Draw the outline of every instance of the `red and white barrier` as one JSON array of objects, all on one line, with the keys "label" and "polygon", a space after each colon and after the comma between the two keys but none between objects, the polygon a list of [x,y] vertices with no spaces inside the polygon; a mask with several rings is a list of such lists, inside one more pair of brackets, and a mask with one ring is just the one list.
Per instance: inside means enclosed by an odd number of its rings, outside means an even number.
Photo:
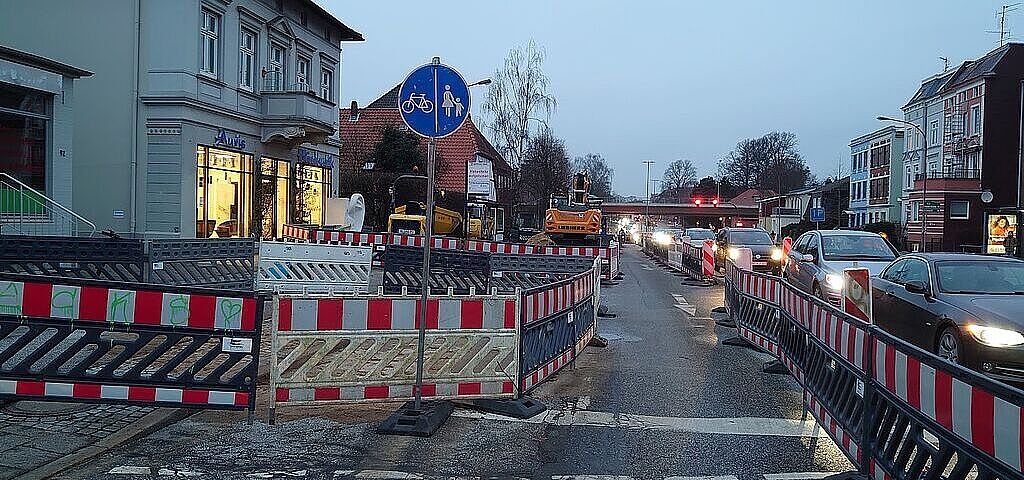
[{"label": "red and white barrier", "polygon": [[73,383],[49,381],[15,380],[0,380],[0,395],[15,395],[45,399],[128,401],[198,406],[209,405],[233,406],[244,407],[249,405],[249,393],[211,390],[118,385],[78,382]]},{"label": "red and white barrier", "polygon": [[20,282],[0,280],[0,291],[5,293],[0,299],[0,313],[30,317],[60,318],[77,321],[106,322],[112,324],[158,325],[204,329],[254,331],[256,322],[256,302],[254,298],[248,298],[86,286],[66,285],[52,283]]},{"label": "red and white barrier", "polygon": [[715,263],[713,249],[713,242],[710,240],[704,240],[702,248],[702,273],[705,278],[712,278],[714,275],[714,269]]},{"label": "red and white barrier", "polygon": [[[422,301],[417,297],[393,297],[305,298],[281,297],[278,302],[278,332],[327,331],[371,331],[418,330]],[[427,330],[457,330],[514,329],[516,323],[515,300],[510,298],[474,298],[440,297],[427,300]]]}]

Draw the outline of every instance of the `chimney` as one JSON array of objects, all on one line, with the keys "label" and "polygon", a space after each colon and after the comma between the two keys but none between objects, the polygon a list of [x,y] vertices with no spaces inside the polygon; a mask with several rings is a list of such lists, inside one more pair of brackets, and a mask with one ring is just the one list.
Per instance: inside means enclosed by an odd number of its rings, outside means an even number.
[{"label": "chimney", "polygon": [[358,104],[356,100],[352,100],[350,106],[350,113],[349,122],[357,122],[359,114]]}]

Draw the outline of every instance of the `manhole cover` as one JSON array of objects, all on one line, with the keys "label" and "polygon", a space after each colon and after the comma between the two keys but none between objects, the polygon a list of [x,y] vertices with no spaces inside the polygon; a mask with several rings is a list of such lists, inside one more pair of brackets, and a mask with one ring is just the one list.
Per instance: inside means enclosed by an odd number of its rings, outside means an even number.
[{"label": "manhole cover", "polygon": [[26,401],[19,401],[5,407],[3,411],[10,414],[26,416],[31,416],[48,417],[62,415],[67,415],[82,412],[92,409],[96,406],[91,404],[56,402]]}]

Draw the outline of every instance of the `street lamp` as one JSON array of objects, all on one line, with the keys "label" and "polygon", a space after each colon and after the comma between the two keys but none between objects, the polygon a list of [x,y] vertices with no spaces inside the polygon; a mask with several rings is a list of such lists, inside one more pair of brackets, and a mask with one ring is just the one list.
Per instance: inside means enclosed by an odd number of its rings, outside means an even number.
[{"label": "street lamp", "polygon": [[484,85],[488,85],[492,83],[492,80],[489,78],[485,78],[468,85],[468,87],[471,87]]},{"label": "street lamp", "polygon": [[656,162],[648,160],[643,162],[647,167],[647,181],[645,185],[647,198],[645,207],[644,224],[645,228],[650,221],[649,210],[651,201],[650,186],[651,181],[650,176],[650,166]]},{"label": "street lamp", "polygon": [[[922,171],[924,175],[922,189],[922,202],[919,213],[921,218],[922,225],[921,236],[921,251],[926,253],[928,249],[927,234],[927,227],[928,225],[926,209],[928,186],[928,138],[924,130],[915,123],[886,116],[877,116],[876,119],[884,122],[888,121],[910,126],[917,130],[922,136],[922,153],[920,156]],[[924,121],[927,122],[927,115],[925,112]]]}]

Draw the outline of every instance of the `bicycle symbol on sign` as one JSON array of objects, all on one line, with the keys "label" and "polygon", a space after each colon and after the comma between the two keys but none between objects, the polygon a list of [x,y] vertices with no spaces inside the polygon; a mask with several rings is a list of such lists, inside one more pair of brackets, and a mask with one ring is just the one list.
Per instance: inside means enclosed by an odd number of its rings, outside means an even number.
[{"label": "bicycle symbol on sign", "polygon": [[404,113],[409,114],[418,109],[425,113],[429,113],[433,110],[434,106],[433,102],[426,98],[426,94],[422,93],[418,94],[414,93],[410,93],[409,98],[402,103],[401,107]]}]

